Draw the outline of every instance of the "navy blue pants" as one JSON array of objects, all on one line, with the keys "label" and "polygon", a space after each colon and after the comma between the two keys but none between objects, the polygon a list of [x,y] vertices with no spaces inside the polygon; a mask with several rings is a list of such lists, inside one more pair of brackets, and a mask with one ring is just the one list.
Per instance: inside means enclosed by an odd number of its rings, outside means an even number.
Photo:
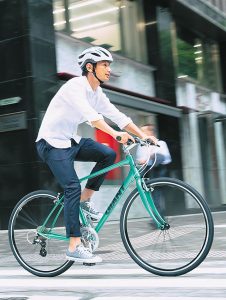
[{"label": "navy blue pants", "polygon": [[[80,232],[79,217],[79,209],[81,193],[81,186],[78,177],[74,168],[74,161],[96,162],[96,164],[90,173],[96,172],[113,164],[117,155],[114,150],[89,138],[82,138],[78,145],[73,139],[71,147],[62,149],[53,147],[43,139],[37,142],[36,145],[38,153],[42,160],[46,162],[57,180],[64,190],[64,218],[66,229],[66,233],[67,237],[77,237],[81,236]],[[96,177],[87,181],[86,188],[96,191],[98,191],[107,173]]]}]

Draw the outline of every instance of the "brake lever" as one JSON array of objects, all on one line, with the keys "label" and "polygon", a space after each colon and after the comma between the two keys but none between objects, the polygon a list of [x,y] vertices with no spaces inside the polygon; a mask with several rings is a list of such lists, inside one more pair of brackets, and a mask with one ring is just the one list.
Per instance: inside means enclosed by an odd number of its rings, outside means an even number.
[{"label": "brake lever", "polygon": [[[135,143],[142,145],[140,146],[145,146],[146,144],[147,143],[151,145],[153,145],[159,147],[161,146],[158,144],[156,144],[152,141],[148,140],[144,140],[137,138],[139,137],[134,137]],[[131,139],[128,139],[127,143],[126,143],[128,146],[134,143]],[[121,141],[121,136],[117,136],[116,139],[117,141]]]},{"label": "brake lever", "polygon": [[144,143],[140,143],[142,147],[143,146],[144,146],[148,144],[151,145],[159,147],[161,146],[159,144],[155,144],[154,142],[148,139],[146,140],[142,141],[144,140],[140,140]]}]

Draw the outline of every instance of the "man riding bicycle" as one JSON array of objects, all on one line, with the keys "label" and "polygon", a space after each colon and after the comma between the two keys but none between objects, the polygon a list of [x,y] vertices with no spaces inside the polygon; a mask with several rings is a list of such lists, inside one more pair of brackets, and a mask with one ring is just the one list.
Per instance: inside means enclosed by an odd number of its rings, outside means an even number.
[{"label": "man riding bicycle", "polygon": [[[82,76],[71,79],[62,86],[50,102],[40,127],[36,143],[38,153],[42,160],[46,162],[57,180],[64,190],[64,217],[66,229],[66,234],[69,239],[69,246],[66,252],[67,259],[79,262],[90,263],[102,262],[101,258],[91,253],[81,242],[81,237],[79,219],[79,213],[80,201],[84,213],[90,215],[93,219],[99,220],[102,214],[95,210],[90,200],[95,191],[98,191],[106,175],[104,174],[88,180],[82,193],[79,180],[74,167],[74,161],[92,161],[96,163],[91,173],[98,171],[113,164],[117,155],[112,149],[89,138],[80,137],[77,133],[78,125],[84,122],[88,122],[91,126],[99,129],[111,135],[113,138],[120,137],[120,143],[125,143],[130,139],[134,141],[133,137],[127,132],[129,132],[143,139],[150,139],[157,144],[157,139],[152,136],[148,136],[137,127],[128,116],[122,113],[111,103],[101,89],[100,84],[110,79],[111,70],[110,65],[113,60],[111,53],[107,50],[101,47],[90,47],[82,52],[78,59],[78,63],[82,70]],[[115,130],[104,121],[103,116],[107,117],[112,121],[117,124],[122,131],[120,132]]]}]

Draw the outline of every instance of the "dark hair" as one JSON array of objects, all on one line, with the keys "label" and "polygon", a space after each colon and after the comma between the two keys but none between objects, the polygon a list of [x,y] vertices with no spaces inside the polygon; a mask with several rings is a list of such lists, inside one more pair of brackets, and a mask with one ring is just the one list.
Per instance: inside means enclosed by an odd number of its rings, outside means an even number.
[{"label": "dark hair", "polygon": [[82,67],[82,76],[87,76],[88,72],[87,68],[86,70],[86,65],[83,69]]},{"label": "dark hair", "polygon": [[86,67],[87,64],[90,63],[93,65],[94,71],[96,67],[96,63],[95,63],[88,61],[87,61],[83,67],[82,70],[82,76],[87,76],[88,72],[87,68]]}]

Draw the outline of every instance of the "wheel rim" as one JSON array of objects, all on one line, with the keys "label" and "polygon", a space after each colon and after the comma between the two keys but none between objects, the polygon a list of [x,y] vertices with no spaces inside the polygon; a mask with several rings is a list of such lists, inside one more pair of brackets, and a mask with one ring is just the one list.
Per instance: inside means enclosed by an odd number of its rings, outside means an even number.
[{"label": "wheel rim", "polygon": [[[10,237],[12,250],[19,263],[30,272],[36,275],[43,276],[52,276],[56,275],[73,263],[66,260],[65,252],[67,247],[67,242],[54,239],[46,239],[37,234],[37,229],[41,226],[54,205],[55,195],[41,194],[28,196],[16,209],[11,219],[10,230]],[[65,235],[65,229],[63,223],[63,215],[62,211],[54,228],[54,232],[60,234]],[[46,227],[50,226],[48,222]]]},{"label": "wheel rim", "polygon": [[[159,182],[152,182],[155,195],[153,198],[158,198],[157,194],[161,191],[162,202],[164,198],[165,207],[160,208],[165,219],[171,228],[165,230],[155,229],[154,224],[150,224],[150,218],[139,198],[139,194],[135,193],[131,199],[129,200],[124,212],[124,218],[122,221],[122,230],[124,243],[129,253],[136,262],[144,268],[151,272],[161,275],[178,275],[186,273],[198,265],[206,256],[210,248],[212,241],[211,233],[212,227],[212,223],[207,222],[209,215],[203,212],[203,203],[198,194],[191,192],[185,185],[181,187],[178,183],[165,181]],[[186,212],[182,215],[172,209],[172,199],[178,203],[183,200],[186,206],[182,209]]]}]

